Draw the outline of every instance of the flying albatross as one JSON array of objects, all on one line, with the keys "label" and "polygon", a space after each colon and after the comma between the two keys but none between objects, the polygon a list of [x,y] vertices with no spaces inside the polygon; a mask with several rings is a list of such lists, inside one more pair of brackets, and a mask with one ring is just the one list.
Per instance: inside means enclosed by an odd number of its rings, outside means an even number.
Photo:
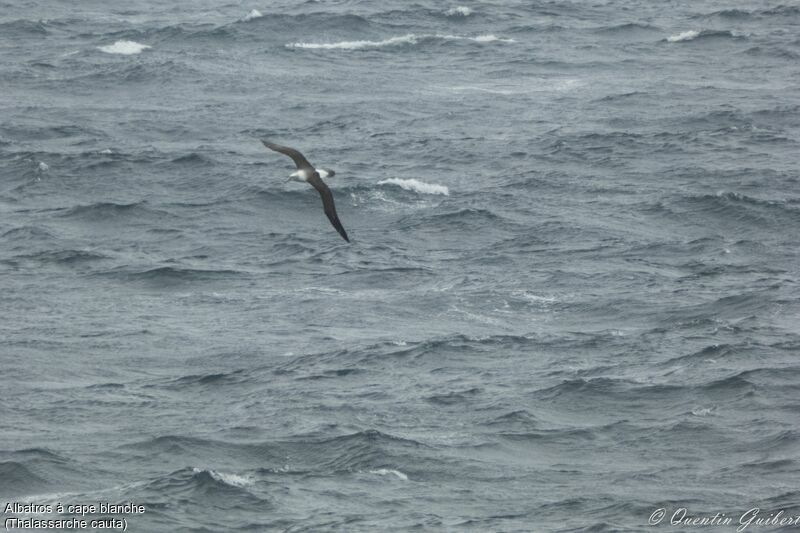
[{"label": "flying albatross", "polygon": [[327,185],[322,181],[321,177],[335,176],[335,172],[331,170],[319,169],[314,168],[300,152],[292,148],[275,144],[265,140],[261,141],[267,148],[286,155],[290,157],[296,165],[297,169],[294,173],[290,174],[289,181],[307,182],[315,188],[320,194],[323,203],[324,211],[333,226],[344,239],[349,242],[348,236],[337,215],[334,202],[333,196]]}]

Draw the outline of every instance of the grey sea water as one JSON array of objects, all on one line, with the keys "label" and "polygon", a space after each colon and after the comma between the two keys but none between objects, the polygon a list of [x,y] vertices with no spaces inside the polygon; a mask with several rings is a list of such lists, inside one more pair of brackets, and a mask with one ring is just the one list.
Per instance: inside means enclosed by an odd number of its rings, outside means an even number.
[{"label": "grey sea water", "polygon": [[[141,504],[147,512],[126,515],[130,531],[734,531],[741,514],[757,506],[761,515],[800,516],[800,180],[800,7],[792,1],[383,1],[157,2],[152,0],[58,2],[0,2],[0,504]],[[352,243],[345,243],[327,221],[316,190],[285,180],[293,168],[290,158],[263,149],[261,137],[299,148],[314,164],[337,171],[328,181]],[[667,523],[680,507],[692,518],[725,513],[735,525],[690,528]],[[56,513],[4,512],[3,519],[70,518]],[[747,531],[796,530],[790,526],[753,524]],[[666,516],[657,527],[647,523],[659,508]]]}]

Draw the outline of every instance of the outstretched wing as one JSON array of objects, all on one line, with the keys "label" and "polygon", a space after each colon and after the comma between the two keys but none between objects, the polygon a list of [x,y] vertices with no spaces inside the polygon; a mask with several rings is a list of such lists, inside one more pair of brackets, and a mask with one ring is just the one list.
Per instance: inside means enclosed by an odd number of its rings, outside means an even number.
[{"label": "outstretched wing", "polygon": [[316,172],[307,181],[320,193],[322,200],[325,214],[326,214],[333,226],[346,241],[350,242],[346,232],[340,221],[336,212],[333,196],[329,188],[322,180]]},{"label": "outstretched wing", "polygon": [[292,148],[275,144],[262,139],[262,143],[268,148],[291,157],[298,169],[309,169],[313,170],[313,166],[308,161],[300,152]]}]

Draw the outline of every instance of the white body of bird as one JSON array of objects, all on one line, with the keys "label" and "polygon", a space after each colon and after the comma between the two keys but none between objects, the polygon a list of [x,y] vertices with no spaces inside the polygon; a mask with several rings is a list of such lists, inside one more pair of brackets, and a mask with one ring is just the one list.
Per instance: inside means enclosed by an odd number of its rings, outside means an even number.
[{"label": "white body of bird", "polygon": [[[307,182],[311,175],[307,169],[300,169],[290,174],[288,181]],[[335,175],[335,172],[322,169],[315,169],[321,178],[325,178],[330,177]]]}]

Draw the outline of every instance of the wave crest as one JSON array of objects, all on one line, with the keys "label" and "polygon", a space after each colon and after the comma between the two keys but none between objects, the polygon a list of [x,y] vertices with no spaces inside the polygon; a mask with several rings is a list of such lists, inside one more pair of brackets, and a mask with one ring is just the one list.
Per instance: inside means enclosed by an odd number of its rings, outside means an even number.
[{"label": "wave crest", "polygon": [[691,30],[667,37],[667,42],[681,42],[694,40],[698,38],[702,39],[713,38],[728,38],[739,39],[746,38],[746,35],[740,34],[734,34],[733,32],[725,30],[704,30],[702,31]]},{"label": "wave crest", "polygon": [[424,194],[430,194],[449,195],[449,190],[447,186],[426,183],[415,179],[411,179],[389,178],[378,182],[378,185],[395,185],[400,187],[405,190],[411,191]]},{"label": "wave crest", "polygon": [[679,42],[692,40],[698,37],[701,34],[695,30],[690,30],[688,31],[673,35],[667,38],[667,42]]},{"label": "wave crest", "polygon": [[466,40],[479,43],[500,42],[510,43],[515,41],[513,39],[505,38],[500,38],[493,34],[480,35],[472,37],[444,34],[425,34],[421,35],[413,34],[407,34],[402,36],[393,37],[379,41],[360,40],[356,41],[343,41],[331,43],[315,43],[299,42],[287,44],[285,48],[316,49],[341,49],[354,50],[368,48],[378,48],[390,46],[407,45],[417,45],[420,41],[433,40],[442,40],[446,41],[461,40]]},{"label": "wave crest", "polygon": [[254,479],[248,475],[242,475],[231,473],[227,473],[210,469],[204,469],[193,467],[192,470],[194,474],[200,476],[207,475],[215,481],[231,486],[241,488],[254,484]]},{"label": "wave crest", "polygon": [[315,49],[348,49],[352,50],[357,49],[379,47],[407,44],[416,44],[418,40],[417,36],[413,34],[409,34],[404,36],[394,37],[380,41],[370,41],[366,40],[352,41],[344,41],[332,43],[311,43],[299,42],[285,45],[288,48]]},{"label": "wave crest", "polygon": [[263,17],[263,14],[259,11],[257,9],[253,9],[241,20],[245,21],[249,21],[254,19]]},{"label": "wave crest", "polygon": [[106,53],[128,55],[139,54],[145,49],[151,48],[151,46],[127,40],[118,40],[114,44],[98,47],[98,49]]},{"label": "wave crest", "polygon": [[382,468],[378,469],[370,470],[370,473],[383,476],[390,475],[395,475],[400,479],[404,481],[408,481],[408,476],[404,473],[395,469]]},{"label": "wave crest", "polygon": [[470,15],[472,11],[469,7],[463,6],[456,6],[447,10],[445,14],[448,16],[455,16],[466,17]]}]

